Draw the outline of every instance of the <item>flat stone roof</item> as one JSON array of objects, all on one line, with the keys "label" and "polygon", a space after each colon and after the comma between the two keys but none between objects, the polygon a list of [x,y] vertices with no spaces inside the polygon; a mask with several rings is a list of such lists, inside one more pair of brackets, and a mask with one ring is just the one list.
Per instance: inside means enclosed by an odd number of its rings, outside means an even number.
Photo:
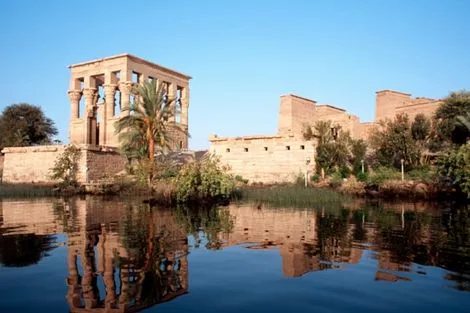
[{"label": "flat stone roof", "polygon": [[411,94],[397,91],[388,89],[384,89],[386,90],[380,90],[375,92],[377,93],[390,92],[398,94],[406,95],[407,96],[411,96]]},{"label": "flat stone roof", "polygon": [[158,70],[159,70],[183,77],[188,80],[192,79],[192,77],[183,73],[167,68],[157,64],[138,57],[128,53],[122,53],[124,54],[120,54],[103,58],[97,59],[92,60],[79,63],[72,64],[67,66],[69,69],[86,65],[98,62],[101,62],[113,59],[120,58],[128,58],[134,61],[145,64]]},{"label": "flat stone roof", "polygon": [[304,100],[309,101],[315,103],[316,103],[316,101],[308,98],[299,96],[291,93],[289,93],[287,94],[281,95],[281,97],[285,97],[289,96]]},{"label": "flat stone roof", "polygon": [[247,136],[227,137],[219,137],[217,135],[213,135],[209,136],[209,142],[222,141],[234,141],[255,140],[259,140],[274,139],[278,139],[292,137],[294,136],[290,135],[285,136],[277,135],[251,135]]},{"label": "flat stone roof", "polygon": [[346,110],[329,104],[320,104],[322,105],[317,105],[317,107],[326,107],[340,111],[345,112],[346,112]]}]

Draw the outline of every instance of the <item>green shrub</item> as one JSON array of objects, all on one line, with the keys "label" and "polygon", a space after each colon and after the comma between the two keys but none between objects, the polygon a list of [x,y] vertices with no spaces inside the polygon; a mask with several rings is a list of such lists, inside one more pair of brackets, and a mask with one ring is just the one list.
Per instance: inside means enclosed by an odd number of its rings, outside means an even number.
[{"label": "green shrub", "polygon": [[357,180],[361,182],[366,182],[368,178],[368,177],[367,173],[362,172],[358,172],[356,175]]},{"label": "green shrub", "polygon": [[248,184],[249,180],[248,179],[244,179],[241,175],[236,175],[234,178],[236,182],[238,182],[244,184]]},{"label": "green shrub", "polygon": [[298,173],[295,180],[295,185],[298,186],[305,186],[305,174],[299,173]]},{"label": "green shrub", "polygon": [[177,201],[182,202],[204,200],[226,200],[230,198],[235,188],[235,179],[232,175],[228,174],[228,168],[220,164],[220,160],[217,158],[212,156],[210,157],[199,161],[186,164],[183,166],[175,179]]},{"label": "green shrub", "polygon": [[163,162],[157,163],[155,171],[155,179],[160,180],[164,180],[172,178],[174,178],[178,175],[179,169],[176,165],[169,161],[165,161]]},{"label": "green shrub", "polygon": [[311,181],[316,183],[319,182],[320,178],[321,177],[317,174],[315,174],[311,176]]},{"label": "green shrub", "polygon": [[378,167],[375,171],[368,175],[367,182],[368,185],[372,185],[379,186],[386,180],[390,180],[401,179],[401,173],[392,168],[386,167]]},{"label": "green shrub", "polygon": [[438,161],[438,171],[441,176],[443,181],[449,183],[458,190],[466,194],[469,199],[470,197],[470,142],[452,151],[448,155],[441,157]]},{"label": "green shrub", "polygon": [[436,172],[429,166],[421,166],[423,167],[419,167],[412,170],[407,173],[407,177],[408,177],[413,180],[422,182],[426,183],[430,183],[436,180]]},{"label": "green shrub", "polygon": [[343,178],[348,178],[351,174],[351,170],[345,165],[341,165],[339,168],[339,173],[342,179]]},{"label": "green shrub", "polygon": [[330,183],[330,187],[334,188],[338,188],[342,185],[343,179],[343,178],[340,171],[335,171],[331,177]]},{"label": "green shrub", "polygon": [[81,157],[81,153],[80,148],[70,145],[65,148],[64,152],[59,155],[55,161],[54,166],[50,169],[51,173],[51,179],[60,181],[61,185],[66,186],[78,186],[77,177],[79,167],[79,161]]}]

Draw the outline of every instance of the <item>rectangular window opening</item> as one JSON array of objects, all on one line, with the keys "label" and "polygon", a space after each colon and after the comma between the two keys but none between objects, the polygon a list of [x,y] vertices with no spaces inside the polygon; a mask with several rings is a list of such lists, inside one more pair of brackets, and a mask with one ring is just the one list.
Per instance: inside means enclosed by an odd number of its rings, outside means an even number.
[{"label": "rectangular window opening", "polygon": [[79,87],[82,92],[82,95],[79,101],[79,108],[78,117],[81,118],[85,115],[85,98],[83,95],[84,83],[84,79],[80,79],[79,83]]},{"label": "rectangular window opening", "polygon": [[303,145],[301,145],[300,148],[301,150],[305,150],[305,146]]},{"label": "rectangular window opening", "polygon": [[175,104],[175,109],[174,113],[175,115],[175,122],[178,124],[182,123],[181,122],[182,101],[182,87],[178,86],[177,85]]},{"label": "rectangular window opening", "polygon": [[114,107],[113,116],[115,117],[120,115],[121,111],[121,92],[118,90],[116,90],[115,95],[114,103]]},{"label": "rectangular window opening", "polygon": [[248,152],[248,148],[244,148],[244,151],[247,152]]},{"label": "rectangular window opening", "polygon": [[268,151],[268,147],[264,147],[264,151]]},{"label": "rectangular window opening", "polygon": [[133,83],[137,83],[139,82],[139,78],[141,77],[139,77],[141,74],[137,72],[133,71],[132,74],[131,79]]},{"label": "rectangular window opening", "polygon": [[228,154],[230,152],[230,148],[227,148],[226,151]]},{"label": "rectangular window opening", "polygon": [[290,150],[290,146],[286,146],[286,150]]},{"label": "rectangular window opening", "polygon": [[135,105],[134,107],[135,103],[135,97],[134,95],[130,95],[129,100],[130,110],[130,114],[133,115],[134,115],[135,112],[134,111]]}]

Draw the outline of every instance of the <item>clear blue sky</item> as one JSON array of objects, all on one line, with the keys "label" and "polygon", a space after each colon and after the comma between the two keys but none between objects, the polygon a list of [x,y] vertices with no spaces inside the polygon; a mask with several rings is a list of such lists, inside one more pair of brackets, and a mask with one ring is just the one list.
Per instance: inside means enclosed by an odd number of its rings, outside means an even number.
[{"label": "clear blue sky", "polygon": [[444,97],[452,90],[470,89],[470,1],[444,0],[295,1],[260,0],[206,1],[72,1],[48,0],[39,1],[3,0],[0,12],[0,110],[11,103],[24,102],[40,105],[58,125],[61,140],[67,141],[69,106],[67,92],[69,75],[67,65],[93,59],[127,52],[193,76],[189,119],[191,136],[190,149],[208,148],[207,136],[212,133],[224,136],[276,133],[279,95],[292,93],[342,107],[368,121],[374,117],[375,90],[390,89],[411,93],[415,96]]}]

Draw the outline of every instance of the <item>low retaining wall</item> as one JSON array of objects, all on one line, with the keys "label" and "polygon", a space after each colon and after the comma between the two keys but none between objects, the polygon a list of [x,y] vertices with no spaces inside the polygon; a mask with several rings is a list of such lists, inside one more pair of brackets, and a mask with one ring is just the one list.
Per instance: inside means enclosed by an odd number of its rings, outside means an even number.
[{"label": "low retaining wall", "polygon": [[[49,146],[19,147],[9,147],[2,150],[4,154],[3,171],[3,182],[8,183],[53,183],[54,181],[50,178],[51,170],[57,158],[64,150],[68,146],[64,145],[53,145]],[[116,174],[124,169],[125,162],[125,158],[119,154],[118,149],[107,147],[80,145],[82,153],[79,163],[79,170],[77,178],[80,183],[84,183],[91,182]]]}]

